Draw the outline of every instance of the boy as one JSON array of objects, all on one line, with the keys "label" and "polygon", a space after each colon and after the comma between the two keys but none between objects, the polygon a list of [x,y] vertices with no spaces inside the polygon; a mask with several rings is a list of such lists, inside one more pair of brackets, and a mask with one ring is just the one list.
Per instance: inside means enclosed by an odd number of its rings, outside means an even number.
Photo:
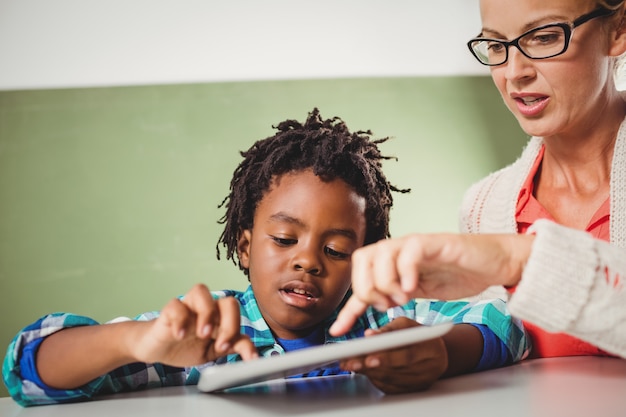
[{"label": "boy", "polygon": [[[376,146],[387,139],[370,141],[370,132],[351,133],[340,118],[323,120],[315,108],[304,124],[290,119],[277,125],[278,134],[257,142],[245,153],[231,180],[230,193],[222,204],[227,210],[221,221],[225,226],[218,243],[226,247],[226,258],[236,261],[251,283],[246,291],[210,291],[205,285],[196,285],[183,298],[171,300],[159,313],[144,314],[136,320],[100,325],[88,318],[64,314],[48,315],[20,332],[9,346],[2,375],[12,397],[23,406],[88,399],[102,394],[157,386],[195,384],[198,380],[198,367],[263,356],[362,336],[376,329],[386,330],[420,324],[428,325],[448,321],[458,323],[448,335],[410,347],[412,354],[419,359],[412,367],[393,368],[392,352],[378,357],[373,366],[355,370],[366,374],[374,384],[387,393],[423,390],[440,377],[504,365],[521,359],[528,349],[523,328],[507,314],[501,301],[471,305],[465,302],[413,302],[382,313],[370,308],[346,335],[333,338],[327,331],[350,293],[351,254],[358,248],[389,236],[389,211],[393,202],[392,191],[401,191],[389,183],[382,172],[382,156]],[[329,375],[346,372],[339,368],[324,368],[306,375]],[[352,369],[349,361],[342,365]]]}]

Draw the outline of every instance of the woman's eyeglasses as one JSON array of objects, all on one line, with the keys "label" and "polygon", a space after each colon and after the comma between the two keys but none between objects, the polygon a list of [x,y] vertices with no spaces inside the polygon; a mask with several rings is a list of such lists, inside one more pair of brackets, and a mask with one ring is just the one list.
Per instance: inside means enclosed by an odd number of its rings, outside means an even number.
[{"label": "woman's eyeglasses", "polygon": [[554,23],[541,26],[528,31],[511,41],[478,37],[469,41],[467,45],[472,53],[481,64],[489,66],[495,66],[503,64],[508,60],[509,46],[514,46],[525,56],[532,59],[544,59],[553,57],[563,54],[567,50],[575,28],[595,18],[609,16],[617,11],[603,8],[599,8],[591,12],[581,16],[570,23]]}]

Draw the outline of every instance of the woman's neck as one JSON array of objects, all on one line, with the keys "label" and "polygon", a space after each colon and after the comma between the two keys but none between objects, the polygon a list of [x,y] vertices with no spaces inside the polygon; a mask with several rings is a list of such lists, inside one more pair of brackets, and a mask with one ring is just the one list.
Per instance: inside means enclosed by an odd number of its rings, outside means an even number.
[{"label": "woman's neck", "polygon": [[566,135],[553,136],[544,138],[545,151],[541,167],[535,178],[535,197],[551,214],[559,222],[567,226],[584,229],[597,210],[609,197],[611,169],[615,143],[620,126],[626,116],[626,106],[622,102],[597,117],[595,121],[587,121],[585,127]]},{"label": "woman's neck", "polygon": [[542,181],[550,181],[555,185],[567,183],[575,187],[578,182],[596,179],[601,182],[609,180],[614,147],[619,129],[626,116],[626,103],[618,95],[596,112],[595,116],[589,118],[571,130],[554,136],[544,137],[545,151],[542,167]]}]

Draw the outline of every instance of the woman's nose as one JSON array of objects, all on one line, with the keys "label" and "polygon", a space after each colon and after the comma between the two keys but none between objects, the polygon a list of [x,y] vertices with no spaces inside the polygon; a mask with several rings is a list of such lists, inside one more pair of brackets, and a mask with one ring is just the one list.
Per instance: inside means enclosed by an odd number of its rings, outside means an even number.
[{"label": "woman's nose", "polygon": [[527,78],[534,76],[534,65],[531,59],[525,56],[521,51],[514,47],[510,47],[507,62],[503,65],[506,65],[506,78],[511,81]]}]

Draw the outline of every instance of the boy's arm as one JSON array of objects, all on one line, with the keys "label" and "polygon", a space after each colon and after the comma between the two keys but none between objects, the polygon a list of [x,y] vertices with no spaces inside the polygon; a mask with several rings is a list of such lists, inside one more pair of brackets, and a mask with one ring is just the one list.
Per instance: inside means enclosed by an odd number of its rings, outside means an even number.
[{"label": "boy's arm", "polygon": [[[73,402],[89,399],[102,394],[110,394],[150,387],[171,386],[197,383],[198,373],[195,368],[179,368],[160,364],[134,363],[120,367],[110,372],[100,375],[87,383],[73,389],[56,389],[45,384],[38,374],[36,357],[41,343],[55,334],[76,328],[103,327],[90,318],[64,313],[55,313],[43,317],[19,332],[9,345],[2,369],[4,382],[12,398],[22,406],[26,406]],[[153,319],[158,316],[158,311],[139,316],[135,320],[145,321]]]},{"label": "boy's arm", "polygon": [[[368,330],[367,334],[379,331],[388,331],[418,325],[434,325],[446,322],[456,323],[451,331],[442,337],[407,347],[347,360],[341,364],[344,369],[360,372],[367,375],[374,384],[387,393],[394,393],[423,390],[427,388],[440,378],[465,373],[495,368],[518,361],[527,356],[530,349],[530,342],[521,322],[511,317],[504,302],[499,299],[471,303],[464,301],[453,302],[421,300],[388,310],[385,314],[396,319],[378,330]],[[368,314],[371,328],[377,326],[376,317],[383,313]]]},{"label": "boy's arm", "polygon": [[129,322],[101,325],[88,318],[64,314],[55,314],[47,316],[20,332],[9,346],[3,367],[3,378],[12,397],[20,404],[27,405],[73,401],[88,398],[98,393],[113,392],[155,385],[147,376],[148,368],[154,366],[162,382],[189,383],[184,369],[172,367],[191,366],[208,362],[231,353],[238,353],[244,360],[258,356],[256,350],[248,337],[241,335],[239,323],[240,314],[238,301],[230,296],[214,301],[206,286],[196,286],[182,300],[174,299],[162,310],[157,319],[146,322]]},{"label": "boy's arm", "polygon": [[47,386],[59,389],[72,389],[80,386],[123,365],[135,362],[148,363],[156,362],[179,367],[192,366],[205,363],[227,354],[238,353],[246,360],[256,354],[254,347],[248,338],[240,334],[240,314],[238,301],[231,297],[214,300],[206,286],[196,286],[182,299],[173,299],[165,306],[156,320],[144,322],[124,322],[99,326],[79,327],[64,330],[47,337],[40,345],[36,359],[38,375]]},{"label": "boy's arm", "polygon": [[491,336],[487,342],[501,342],[506,349],[512,363],[518,362],[529,355],[531,347],[531,342],[521,320],[511,316],[505,301],[497,299],[479,300],[474,302],[460,301],[436,301],[420,300],[415,305],[415,320],[424,325],[432,325],[447,322],[452,322],[456,324],[470,324],[478,328],[484,336]]},{"label": "boy's arm", "polygon": [[59,390],[68,390],[77,388],[119,367],[133,362],[137,362],[130,347],[137,335],[147,331],[152,322],[127,321],[120,323],[75,327],[64,329],[45,338],[40,344],[35,357],[36,371],[42,383],[51,388]]},{"label": "boy's arm", "polygon": [[[419,391],[427,389],[438,380],[442,378],[470,372],[474,370],[481,359],[483,348],[483,337],[480,330],[475,326],[467,324],[457,324],[444,336],[401,348],[380,352],[357,358],[352,358],[342,362],[342,368],[361,373],[367,376],[374,385],[387,394],[393,394]],[[380,329],[375,330],[369,329],[365,334],[374,338],[373,334],[398,330],[420,325],[413,320],[405,317],[399,317]]]},{"label": "boy's arm", "polygon": [[446,377],[458,375],[474,371],[482,358],[484,340],[481,332],[476,326],[468,324],[457,324],[446,334],[442,338],[446,348],[448,359],[448,365],[442,377]]}]

